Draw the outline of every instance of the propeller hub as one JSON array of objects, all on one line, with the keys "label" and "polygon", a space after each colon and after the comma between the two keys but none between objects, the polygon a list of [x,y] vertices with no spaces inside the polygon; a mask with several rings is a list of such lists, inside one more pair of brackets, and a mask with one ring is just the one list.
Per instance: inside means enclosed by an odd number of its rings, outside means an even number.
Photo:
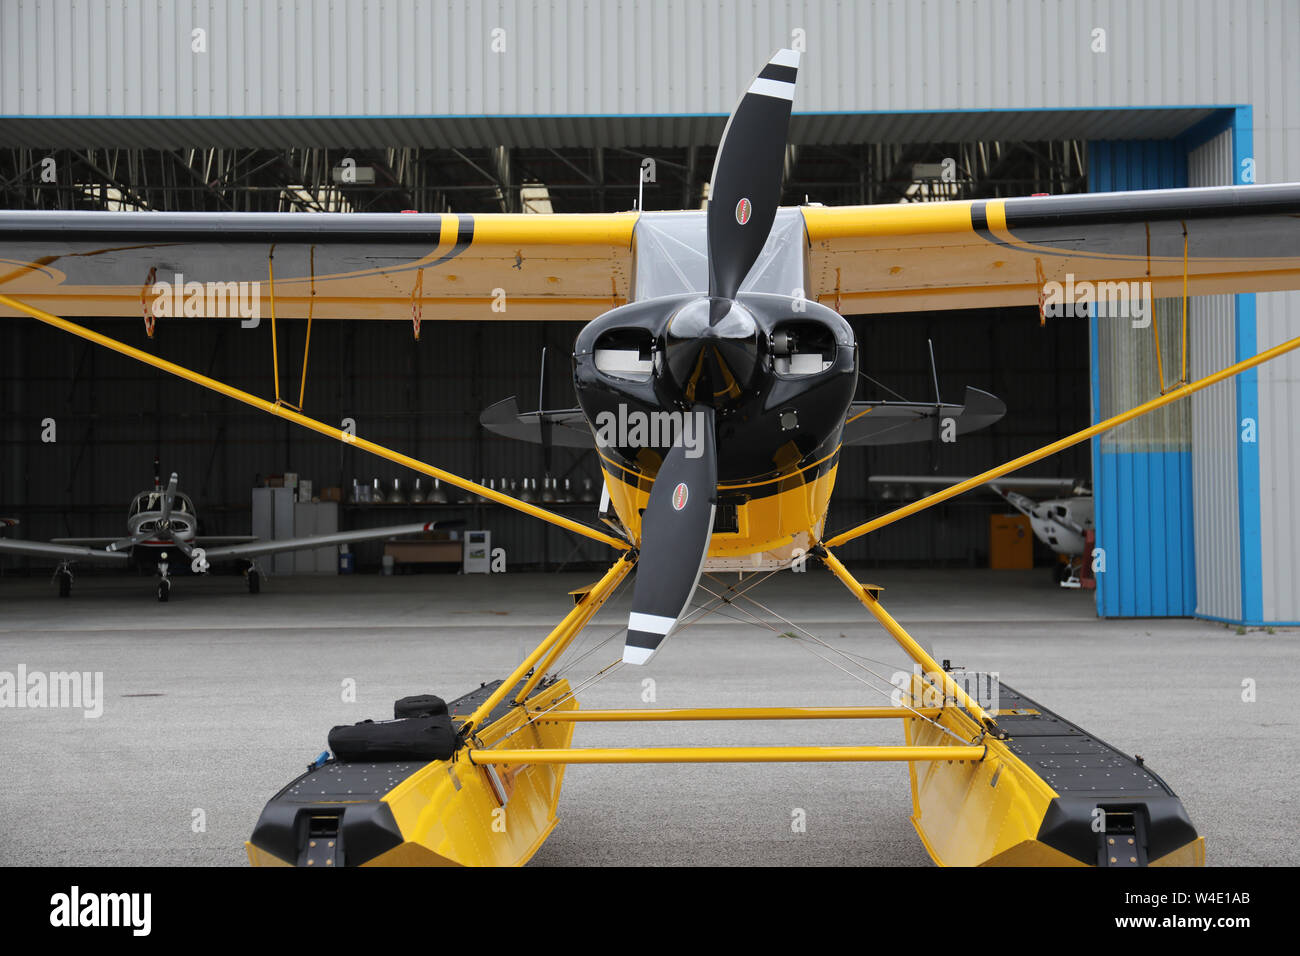
[{"label": "propeller hub", "polygon": [[738,399],[749,386],[758,364],[759,326],[749,309],[732,299],[709,297],[689,301],[669,318],[662,343],[667,375],[682,399],[689,403],[722,407]]}]

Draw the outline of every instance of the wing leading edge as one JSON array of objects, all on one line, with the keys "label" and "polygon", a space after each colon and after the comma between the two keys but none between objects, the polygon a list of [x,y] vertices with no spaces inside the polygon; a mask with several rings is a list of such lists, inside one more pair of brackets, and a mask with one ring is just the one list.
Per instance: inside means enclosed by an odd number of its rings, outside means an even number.
[{"label": "wing leading edge", "polygon": [[810,294],[846,314],[1036,305],[1052,281],[1080,295],[1079,283],[1149,283],[1152,298],[1182,296],[1185,273],[1189,295],[1275,291],[1300,288],[1300,184],[1281,184],[848,207],[803,207],[810,248]]},{"label": "wing leading edge", "polygon": [[[585,321],[628,299],[635,213],[546,215],[506,214],[476,215],[251,213],[165,213],[0,211],[0,292],[58,315],[141,317],[145,306],[173,315],[200,308],[192,293],[198,292],[205,318],[245,318],[255,296],[262,316],[269,317],[272,288],[277,318],[340,318],[482,320],[505,319]],[[14,314],[0,305],[0,315]]]}]

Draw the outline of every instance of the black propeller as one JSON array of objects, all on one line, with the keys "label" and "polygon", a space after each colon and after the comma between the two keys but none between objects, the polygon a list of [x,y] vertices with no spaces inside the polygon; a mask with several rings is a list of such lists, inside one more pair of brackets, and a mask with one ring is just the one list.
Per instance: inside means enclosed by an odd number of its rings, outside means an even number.
[{"label": "black propeller", "polygon": [[[779,50],[755,78],[733,112],[724,131],[712,174],[707,219],[710,297],[732,300],[764,247],[780,202],[787,136],[800,53],[789,50]],[[722,309],[716,316],[720,319],[728,310]]]},{"label": "black propeller", "polygon": [[655,479],[642,520],[641,547],[623,658],[624,662],[638,664],[646,663],[673,629],[688,604],[698,582],[709,545],[716,506],[717,463],[714,435],[714,409],[698,405],[690,414],[698,429],[692,447],[699,453],[693,458],[685,442],[679,440],[670,450]]},{"label": "black propeller", "polygon": [[647,663],[676,625],[695,591],[708,551],[713,528],[718,468],[715,434],[715,406],[737,396],[753,370],[756,357],[757,326],[752,315],[733,300],[767,242],[780,202],[787,136],[799,56],[794,50],[779,50],[757,76],[732,113],[724,132],[713,171],[706,221],[710,295],[679,309],[667,327],[667,366],[690,404],[683,429],[693,428],[689,443],[679,436],[656,475],[642,518],[640,552],[623,660],[635,664]]},{"label": "black propeller", "polygon": [[160,529],[167,530],[170,534],[170,518],[178,486],[178,475],[174,471],[170,477],[169,483],[162,496],[161,509]]}]

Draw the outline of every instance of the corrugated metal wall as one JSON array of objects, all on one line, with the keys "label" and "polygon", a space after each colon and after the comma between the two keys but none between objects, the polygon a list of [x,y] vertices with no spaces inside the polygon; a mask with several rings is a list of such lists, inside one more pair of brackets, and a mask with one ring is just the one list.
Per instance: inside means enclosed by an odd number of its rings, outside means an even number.
[{"label": "corrugated metal wall", "polygon": [[[1195,608],[1195,555],[1193,529],[1190,406],[1178,403],[1113,430],[1094,442],[1094,483],[1097,547],[1105,551],[1105,573],[1097,573],[1097,608],[1102,616],[1175,616],[1191,614]],[[1155,299],[1149,328],[1135,327],[1132,317],[1106,315],[1102,306],[1096,307],[1092,325],[1094,418],[1100,421],[1160,394],[1162,378],[1170,386],[1182,372],[1181,300]],[[1089,187],[1093,192],[1187,186],[1186,151],[1177,143],[1149,141],[1089,144]],[[1157,362],[1156,331],[1161,335]]]},{"label": "corrugated metal wall", "polygon": [[[1300,622],[1300,413],[1300,357],[1291,354],[1258,369],[1260,512],[1262,603],[1262,619],[1271,622]],[[1256,295],[1256,348],[1267,349],[1297,335],[1300,304],[1294,294],[1277,293]]]},{"label": "corrugated metal wall", "polygon": [[[466,116],[483,115],[653,115],[726,113],[760,61],[779,47],[802,41],[809,55],[801,74],[797,107],[804,112],[880,110],[891,111],[1255,103],[1263,127],[1297,134],[1296,111],[1286,53],[1300,47],[1300,8],[1291,0],[1261,0],[1227,9],[1218,0],[1061,0],[970,0],[966,2],[729,0],[719,2],[611,0],[443,0],[356,0],[193,0],[122,0],[112,3],[9,0],[0,9],[0,113],[60,115]],[[206,30],[206,53],[192,53],[194,29]],[[1094,52],[1096,30],[1104,30],[1105,52]]]},{"label": "corrugated metal wall", "polygon": [[[1238,509],[1230,505],[1238,500],[1237,450],[1238,440],[1236,385],[1225,381],[1192,397],[1194,493],[1196,531],[1197,615],[1240,621],[1242,614],[1240,535]],[[1233,295],[1197,297],[1193,303],[1191,355],[1193,378],[1217,372],[1235,351],[1235,305]],[[1227,130],[1190,152],[1188,159],[1189,186],[1202,186],[1232,184],[1232,130]]]}]

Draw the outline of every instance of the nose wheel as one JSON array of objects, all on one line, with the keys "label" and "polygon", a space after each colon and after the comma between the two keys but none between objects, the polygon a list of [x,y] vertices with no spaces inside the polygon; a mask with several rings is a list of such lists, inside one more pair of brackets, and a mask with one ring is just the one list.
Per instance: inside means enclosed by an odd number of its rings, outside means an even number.
[{"label": "nose wheel", "polygon": [[166,552],[164,552],[157,566],[159,577],[159,581],[157,587],[157,600],[160,602],[166,602],[169,600],[171,588],[171,580],[169,574],[169,567],[166,557]]},{"label": "nose wheel", "polygon": [[245,574],[249,594],[256,594],[260,593],[261,578],[262,576],[260,568],[256,562],[250,560],[247,568]]},{"label": "nose wheel", "polygon": [[57,581],[59,597],[66,598],[70,596],[73,577],[71,570],[66,564],[61,564],[57,569],[54,576],[56,583]]}]

